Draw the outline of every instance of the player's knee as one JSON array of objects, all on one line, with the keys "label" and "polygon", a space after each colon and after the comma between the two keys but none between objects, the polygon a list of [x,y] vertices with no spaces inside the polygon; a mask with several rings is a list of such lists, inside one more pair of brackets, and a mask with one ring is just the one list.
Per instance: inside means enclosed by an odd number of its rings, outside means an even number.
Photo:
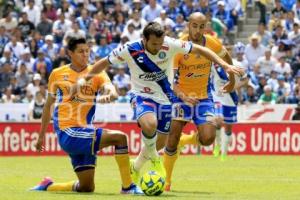
[{"label": "player's knee", "polygon": [[95,188],[95,185],[93,184],[89,184],[87,185],[83,185],[78,188],[78,192],[81,192],[90,193],[94,192]]},{"label": "player's knee", "polygon": [[118,135],[117,139],[118,145],[122,145],[123,146],[127,145],[127,138],[125,134],[123,133],[118,133]]},{"label": "player's knee", "polygon": [[208,146],[212,144],[213,144],[213,143],[215,139],[215,134],[200,134],[198,138],[200,144],[204,146]]},{"label": "player's knee", "polygon": [[156,132],[157,126],[157,121],[148,121],[146,122],[142,124],[141,123],[141,127],[144,133],[147,134],[151,134],[155,132]]}]

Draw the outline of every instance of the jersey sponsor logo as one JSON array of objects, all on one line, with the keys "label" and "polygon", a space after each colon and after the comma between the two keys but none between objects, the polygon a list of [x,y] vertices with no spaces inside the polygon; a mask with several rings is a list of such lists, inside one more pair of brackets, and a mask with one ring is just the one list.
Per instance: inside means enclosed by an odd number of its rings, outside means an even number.
[{"label": "jersey sponsor logo", "polygon": [[196,78],[201,77],[207,75],[205,74],[196,74],[191,72],[185,75],[187,76],[185,77],[190,78]]},{"label": "jersey sponsor logo", "polygon": [[186,48],[186,42],[182,42],[182,45],[181,46],[183,49]]},{"label": "jersey sponsor logo", "polygon": [[143,63],[143,57],[141,56],[137,58],[137,60],[139,63]]},{"label": "jersey sponsor logo", "polygon": [[66,81],[68,80],[69,76],[70,75],[63,75],[63,80]]},{"label": "jersey sponsor logo", "polygon": [[146,72],[140,75],[139,74],[139,78],[144,80],[145,81],[156,81],[156,82],[168,77],[166,76],[165,71],[167,70],[162,70],[164,71],[156,72]]},{"label": "jersey sponsor logo", "polygon": [[158,56],[160,59],[164,59],[166,56],[166,52],[162,51],[158,54]]},{"label": "jersey sponsor logo", "polygon": [[160,61],[155,64],[159,65],[163,65],[162,64],[167,62],[169,60],[167,59]]},{"label": "jersey sponsor logo", "polygon": [[132,53],[131,54],[132,58],[133,57],[141,53],[144,53],[144,50],[139,50],[137,51],[136,51]]},{"label": "jersey sponsor logo", "polygon": [[165,45],[164,45],[160,48],[163,50],[168,51],[169,50],[169,46]]}]

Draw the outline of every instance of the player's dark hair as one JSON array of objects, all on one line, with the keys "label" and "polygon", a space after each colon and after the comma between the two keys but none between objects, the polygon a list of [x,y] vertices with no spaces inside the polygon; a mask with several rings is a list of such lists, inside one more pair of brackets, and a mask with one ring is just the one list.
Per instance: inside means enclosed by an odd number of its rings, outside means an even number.
[{"label": "player's dark hair", "polygon": [[84,38],[71,37],[68,42],[67,49],[73,52],[77,47],[78,44],[86,44],[86,39]]},{"label": "player's dark hair", "polygon": [[163,26],[162,27],[159,23],[155,22],[151,22],[147,24],[143,31],[143,36],[147,39],[145,40],[149,40],[150,35],[155,35],[157,37],[162,37],[165,32]]}]

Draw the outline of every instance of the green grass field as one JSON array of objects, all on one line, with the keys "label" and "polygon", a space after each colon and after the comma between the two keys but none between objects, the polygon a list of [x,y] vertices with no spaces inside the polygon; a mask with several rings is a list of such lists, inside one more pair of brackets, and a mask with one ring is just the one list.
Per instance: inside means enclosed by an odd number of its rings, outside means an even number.
[{"label": "green grass field", "polygon": [[50,176],[56,181],[62,182],[74,180],[75,176],[72,171],[71,166],[67,157],[0,157],[0,200],[60,200],[119,199],[148,199],[152,198],[171,199],[234,199],[262,199],[266,200],[275,199],[282,199],[286,200],[295,199],[300,199],[300,158],[297,156],[230,156],[226,162],[223,162],[210,156],[181,156],[177,163],[174,176],[172,188],[172,192],[164,193],[158,197],[138,197],[119,195],[120,185],[119,173],[113,157],[99,157],[96,175],[96,191],[92,194],[84,194],[57,192],[31,192],[26,190],[37,183],[45,176]]}]

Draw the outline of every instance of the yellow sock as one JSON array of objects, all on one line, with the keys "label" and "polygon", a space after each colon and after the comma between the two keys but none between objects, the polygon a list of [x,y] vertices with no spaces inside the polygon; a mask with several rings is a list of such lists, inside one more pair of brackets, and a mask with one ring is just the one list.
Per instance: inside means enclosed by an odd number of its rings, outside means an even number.
[{"label": "yellow sock", "polygon": [[171,178],[174,166],[176,161],[178,157],[178,155],[177,154],[171,155],[171,156],[166,153],[164,153],[164,160],[163,158],[164,165],[166,172],[166,185],[171,184]]},{"label": "yellow sock", "polygon": [[69,181],[71,182],[61,183],[54,183],[50,185],[47,189],[47,191],[73,191],[73,185],[77,182],[75,181]]},{"label": "yellow sock", "polygon": [[118,165],[121,177],[122,183],[123,188],[127,188],[131,185],[132,181],[130,174],[130,167],[129,158],[128,154],[115,154],[115,158]]},{"label": "yellow sock", "polygon": [[178,150],[179,150],[183,147],[188,144],[196,145],[198,144],[197,137],[197,133],[186,134],[182,133],[180,139],[178,146]]}]

